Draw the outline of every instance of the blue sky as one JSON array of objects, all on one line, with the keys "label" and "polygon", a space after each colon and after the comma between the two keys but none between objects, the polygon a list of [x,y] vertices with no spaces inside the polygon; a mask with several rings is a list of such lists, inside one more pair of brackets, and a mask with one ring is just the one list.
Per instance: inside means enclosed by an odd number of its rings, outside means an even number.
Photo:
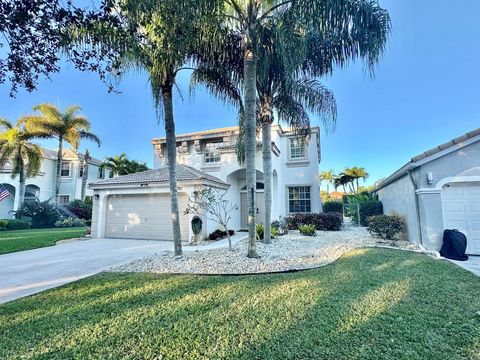
[{"label": "blue sky", "polygon": [[[336,131],[331,135],[322,134],[322,156],[321,169],[332,169],[339,173],[345,166],[364,166],[371,175],[367,183],[371,183],[391,173],[415,155],[480,126],[480,30],[477,17],[480,12],[480,2],[476,0],[462,0],[455,2],[447,0],[382,0],[381,5],[389,10],[394,26],[388,49],[376,72],[375,79],[365,76],[361,62],[336,71],[334,76],[323,80],[335,93],[338,106],[338,122]],[[37,91],[30,93],[21,90],[15,99],[9,98],[8,84],[0,85],[0,116],[14,120],[20,115],[30,113],[33,105],[43,102],[51,102],[63,108],[71,104],[79,104],[92,123],[92,130],[104,140],[101,149],[86,141],[80,148],[88,147],[93,156],[100,157],[126,152],[129,157],[152,164],[153,154],[150,140],[163,134],[163,124],[157,124],[147,79],[144,74],[132,74],[124,78],[119,85],[122,94],[109,94],[95,74],[79,72],[66,65],[59,74],[53,75],[51,80],[42,80]],[[180,82],[185,101],[176,96],[175,107],[177,134],[219,127],[235,125],[235,110],[224,106],[204,92],[198,91],[193,99],[188,96],[188,75],[184,74]],[[56,147],[53,142],[43,142],[46,147]]]}]

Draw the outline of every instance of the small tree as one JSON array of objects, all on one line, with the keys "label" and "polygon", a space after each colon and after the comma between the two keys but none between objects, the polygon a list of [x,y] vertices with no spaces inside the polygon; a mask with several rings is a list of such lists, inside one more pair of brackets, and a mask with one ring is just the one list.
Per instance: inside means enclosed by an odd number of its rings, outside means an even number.
[{"label": "small tree", "polygon": [[215,222],[224,228],[224,230],[227,234],[229,243],[229,249],[232,250],[232,243],[229,231],[228,230],[228,224],[231,219],[231,212],[238,209],[238,205],[232,203],[225,198],[227,191],[212,187],[208,187],[201,190],[194,191],[193,198],[189,196],[187,208],[184,213],[187,214],[193,214],[198,215],[202,213],[207,219]]}]

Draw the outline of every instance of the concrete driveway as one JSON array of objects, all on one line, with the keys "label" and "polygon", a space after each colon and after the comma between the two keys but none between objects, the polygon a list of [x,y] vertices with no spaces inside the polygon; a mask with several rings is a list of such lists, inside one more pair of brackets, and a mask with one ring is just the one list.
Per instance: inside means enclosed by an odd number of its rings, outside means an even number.
[{"label": "concrete driveway", "polygon": [[173,251],[173,243],[164,241],[125,240],[104,239],[97,239],[93,240],[82,241],[9,254],[0,255],[0,303],[4,303],[12,300],[71,282],[100,272],[136,259],[166,251]]}]

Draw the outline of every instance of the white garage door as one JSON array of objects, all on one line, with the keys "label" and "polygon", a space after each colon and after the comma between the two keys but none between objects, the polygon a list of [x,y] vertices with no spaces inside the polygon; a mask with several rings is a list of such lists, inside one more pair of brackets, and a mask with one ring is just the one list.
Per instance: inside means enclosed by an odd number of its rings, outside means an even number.
[{"label": "white garage door", "polygon": [[[173,240],[173,236],[170,206],[170,199],[169,194],[150,194],[146,195],[117,195],[109,196],[107,200],[106,219],[106,237],[115,238],[148,239],[151,240]],[[179,199],[180,221],[182,240],[186,241],[188,238],[188,216],[182,215],[187,205],[187,195],[183,194],[178,194]]]},{"label": "white garage door", "polygon": [[480,254],[480,183],[453,183],[445,187],[442,192],[444,227],[447,229],[457,229],[465,234],[468,242],[467,249],[468,254]]}]

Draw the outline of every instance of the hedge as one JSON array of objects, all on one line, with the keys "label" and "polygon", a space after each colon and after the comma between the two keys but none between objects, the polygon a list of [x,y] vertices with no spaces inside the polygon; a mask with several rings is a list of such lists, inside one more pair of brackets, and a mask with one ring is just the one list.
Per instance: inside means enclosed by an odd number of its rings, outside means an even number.
[{"label": "hedge", "polygon": [[357,205],[358,203],[360,207],[360,225],[364,226],[368,226],[368,217],[378,215],[383,215],[383,204],[379,201],[367,201],[351,204],[349,209],[353,220],[356,224],[358,222]]},{"label": "hedge", "polygon": [[333,201],[328,201],[324,203],[324,212],[327,213],[343,213],[343,202]]},{"label": "hedge", "polygon": [[341,229],[342,223],[341,219],[338,214],[320,213],[300,213],[292,215],[286,218],[287,226],[288,224],[289,229],[296,230],[303,224],[314,225],[316,230],[325,231],[338,231]]}]

